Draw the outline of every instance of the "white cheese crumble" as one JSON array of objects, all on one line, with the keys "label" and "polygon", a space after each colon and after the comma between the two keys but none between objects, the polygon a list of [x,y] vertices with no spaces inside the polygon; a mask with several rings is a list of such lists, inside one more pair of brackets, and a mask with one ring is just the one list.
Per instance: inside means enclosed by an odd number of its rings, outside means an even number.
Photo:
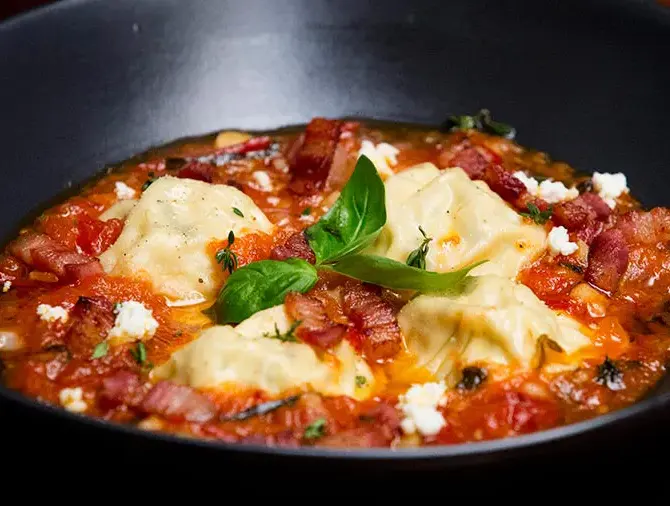
[{"label": "white cheese crumble", "polygon": [[262,191],[269,192],[273,191],[273,187],[269,176],[267,172],[263,171],[254,171],[253,176]]},{"label": "white cheese crumble", "polygon": [[2,290],[5,293],[9,291],[12,285],[12,282],[8,280],[4,282]]},{"label": "white cheese crumble", "polygon": [[152,317],[152,312],[139,302],[130,300],[117,304],[114,311],[116,314],[115,324],[108,334],[108,338],[123,342],[146,339],[152,337],[158,327],[158,322]]},{"label": "white cheese crumble", "polygon": [[363,140],[357,156],[364,155],[370,159],[379,173],[385,176],[389,176],[394,174],[390,167],[397,165],[397,155],[399,151],[395,146],[383,142],[376,145],[368,140]]},{"label": "white cheese crumble", "polygon": [[117,198],[123,200],[128,199],[132,199],[135,197],[136,191],[132,188],[122,182],[115,182],[115,191]]},{"label": "white cheese crumble", "polygon": [[269,204],[275,206],[279,204],[280,200],[278,197],[274,196],[271,196],[266,199]]},{"label": "white cheese crumble", "polygon": [[594,187],[600,197],[607,203],[610,208],[614,208],[616,205],[615,199],[624,193],[628,193],[627,181],[626,176],[622,173],[618,173],[614,174],[594,172],[592,179]]},{"label": "white cheese crumble", "polygon": [[579,191],[575,188],[567,188],[563,183],[547,179],[541,182],[538,187],[538,192],[537,196],[550,204],[571,200],[572,200],[579,196]]},{"label": "white cheese crumble", "polygon": [[68,313],[66,309],[60,306],[51,306],[47,304],[40,304],[37,308],[37,313],[43,321],[52,322],[59,320],[66,322],[68,318]]},{"label": "white cheese crumble", "polygon": [[83,398],[83,390],[79,387],[74,388],[64,388],[59,393],[59,399],[61,404],[69,411],[79,413],[86,411],[87,405]]},{"label": "white cheese crumble", "polygon": [[535,196],[538,192],[538,187],[539,185],[537,180],[527,175],[522,171],[517,171],[512,174],[523,183],[530,194]]},{"label": "white cheese crumble", "polygon": [[529,193],[533,196],[538,197],[550,204],[571,200],[579,196],[579,191],[575,188],[567,188],[563,183],[549,179],[544,180],[540,183],[535,179],[527,175],[522,171],[517,171],[512,174],[523,183]]},{"label": "white cheese crumble", "polygon": [[407,434],[413,434],[417,432],[425,436],[436,435],[447,424],[444,418],[437,408],[445,405],[444,395],[446,388],[444,382],[436,383],[415,384],[399,397],[399,403],[397,407],[402,411],[404,418],[401,423],[402,430]]},{"label": "white cheese crumble", "polygon": [[567,229],[562,226],[557,227],[553,227],[548,236],[548,242],[550,250],[553,254],[570,255],[577,251],[578,245],[570,240]]}]

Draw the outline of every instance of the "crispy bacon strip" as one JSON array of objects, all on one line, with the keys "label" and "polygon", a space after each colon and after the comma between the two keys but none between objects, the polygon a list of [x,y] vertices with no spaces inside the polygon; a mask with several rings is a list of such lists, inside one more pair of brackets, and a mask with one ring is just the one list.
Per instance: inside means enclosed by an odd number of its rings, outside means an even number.
[{"label": "crispy bacon strip", "polygon": [[304,232],[300,231],[290,236],[285,243],[274,247],[271,252],[270,258],[276,260],[284,260],[290,258],[301,258],[312,264],[316,263],[315,255],[306,238]]},{"label": "crispy bacon strip", "polygon": [[297,293],[289,293],[285,299],[285,304],[286,310],[290,317],[295,320],[301,322],[296,332],[299,339],[307,343],[320,348],[327,349],[331,348],[338,344],[344,336],[346,329],[344,325],[335,323],[329,318],[324,303],[320,300],[314,297]]},{"label": "crispy bacon strip", "polygon": [[103,341],[115,323],[115,316],[113,312],[113,305],[106,297],[88,297],[80,296],[72,310],[70,318],[71,325],[65,340],[68,347],[73,356],[90,357],[96,345]]},{"label": "crispy bacon strip", "polygon": [[628,264],[628,259],[629,253],[624,234],[620,230],[613,228],[599,234],[593,241],[589,250],[588,261],[588,265],[585,275],[585,280],[590,283],[606,291],[611,292],[615,291],[621,278],[625,272]]},{"label": "crispy bacon strip", "polygon": [[506,201],[511,202],[519,198],[526,190],[525,185],[511,173],[507,171],[498,165],[488,165],[485,169],[481,177],[493,191]]},{"label": "crispy bacon strip", "polygon": [[203,423],[215,418],[217,411],[213,403],[205,396],[187,386],[175,384],[168,381],[161,381],[152,387],[141,403],[140,409],[146,412],[161,415],[167,418],[178,420],[184,420],[190,422]]},{"label": "crispy bacon strip", "polygon": [[102,390],[100,393],[100,400],[103,406],[108,407],[115,407],[124,404],[130,407],[136,407],[140,405],[147,392],[147,387],[143,383],[139,375],[128,371],[119,371],[113,375],[104,379],[102,383]]},{"label": "crispy bacon strip", "polygon": [[343,309],[346,316],[362,336],[362,348],[367,357],[374,360],[381,360],[391,358],[401,350],[402,339],[395,312],[391,304],[383,299],[370,287],[363,285],[351,283],[344,288],[343,303]]},{"label": "crispy bacon strip", "polygon": [[30,232],[18,237],[8,246],[9,252],[28,265],[35,269],[53,273],[66,282],[82,280],[87,277],[102,274],[103,270],[98,260],[92,257],[71,251],[45,234]]},{"label": "crispy bacon strip", "polygon": [[670,209],[657,207],[647,212],[641,211],[631,211],[618,217],[615,227],[621,230],[626,240],[631,243],[646,244],[654,244],[660,242],[670,241]]},{"label": "crispy bacon strip", "polygon": [[213,175],[214,167],[213,163],[205,163],[197,161],[189,161],[176,173],[176,177],[196,180],[211,183]]},{"label": "crispy bacon strip", "polygon": [[305,129],[303,141],[294,158],[289,161],[292,178],[290,186],[291,190],[298,194],[304,195],[311,194],[320,189],[328,177],[337,144],[343,125],[342,121],[326,119],[318,117],[311,120]]}]

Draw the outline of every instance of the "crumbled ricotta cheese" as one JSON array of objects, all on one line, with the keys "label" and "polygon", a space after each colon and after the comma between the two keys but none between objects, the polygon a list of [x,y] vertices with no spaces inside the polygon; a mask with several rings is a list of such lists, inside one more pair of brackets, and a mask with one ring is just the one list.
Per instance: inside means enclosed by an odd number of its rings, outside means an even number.
[{"label": "crumbled ricotta cheese", "polygon": [[364,155],[370,159],[379,173],[385,176],[389,176],[394,174],[390,167],[397,165],[397,156],[399,151],[395,146],[383,142],[376,145],[368,140],[363,140],[357,156]]},{"label": "crumbled ricotta cheese", "polygon": [[546,179],[540,183],[535,179],[527,175],[522,171],[517,171],[512,174],[523,183],[529,193],[533,196],[538,197],[550,204],[561,202],[574,199],[579,196],[579,191],[575,188],[567,188],[563,183]]},{"label": "crumbled ricotta cheese", "polygon": [[114,311],[116,314],[115,324],[108,334],[108,338],[118,343],[134,341],[138,339],[142,340],[150,338],[154,335],[159,323],[152,317],[152,312],[139,302],[130,300],[117,304]]},{"label": "crumbled ricotta cheese", "polygon": [[12,283],[12,282],[8,280],[4,282],[2,290],[5,293],[9,291],[11,287]]},{"label": "crumbled ricotta cheese", "polygon": [[83,390],[79,387],[74,388],[64,388],[59,393],[59,399],[61,404],[69,411],[79,413],[86,411],[87,405],[83,398]]},{"label": "crumbled ricotta cheese", "polygon": [[117,198],[122,200],[131,199],[135,198],[136,191],[132,188],[122,182],[115,182],[115,191]]},{"label": "crumbled ricotta cheese", "polygon": [[435,435],[447,424],[441,412],[437,408],[445,405],[444,395],[446,388],[444,382],[434,383],[416,384],[409,388],[405,394],[400,396],[398,406],[405,418],[401,421],[401,427],[404,432],[408,434],[415,434],[417,431],[424,436]]},{"label": "crumbled ricotta cheese", "polygon": [[263,171],[254,171],[253,176],[262,191],[269,192],[273,191],[273,187],[269,176],[267,172]]},{"label": "crumbled ricotta cheese", "polygon": [[571,200],[572,200],[579,196],[579,191],[575,188],[567,188],[563,183],[547,179],[541,182],[538,187],[537,196],[550,204]]},{"label": "crumbled ricotta cheese", "polygon": [[557,227],[553,227],[548,236],[548,242],[550,250],[553,254],[570,255],[578,250],[578,245],[570,240],[567,229],[562,226]]},{"label": "crumbled ricotta cheese", "polygon": [[592,179],[594,188],[602,199],[607,203],[610,208],[614,208],[616,205],[615,199],[624,193],[628,193],[627,181],[626,176],[622,173],[618,173],[614,174],[594,172]]},{"label": "crumbled ricotta cheese", "polygon": [[522,171],[517,171],[512,174],[523,183],[530,194],[535,196],[538,192],[538,187],[539,185],[537,180],[533,178],[528,176]]},{"label": "crumbled ricotta cheese", "polygon": [[49,322],[54,322],[60,319],[62,322],[66,322],[68,318],[68,313],[66,309],[60,306],[51,306],[47,304],[40,304],[37,308],[37,313],[42,320]]},{"label": "crumbled ricotta cheese", "polygon": [[275,206],[279,204],[280,200],[278,197],[274,196],[271,196],[266,199],[269,204]]}]

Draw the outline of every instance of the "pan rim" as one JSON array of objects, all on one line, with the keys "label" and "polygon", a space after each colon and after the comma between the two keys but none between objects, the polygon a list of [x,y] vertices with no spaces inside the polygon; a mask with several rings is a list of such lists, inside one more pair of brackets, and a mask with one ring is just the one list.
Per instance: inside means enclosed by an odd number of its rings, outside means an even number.
[{"label": "pan rim", "polygon": [[87,426],[103,434],[107,431],[145,439],[160,443],[210,451],[279,457],[338,460],[375,461],[438,460],[493,456],[512,451],[519,451],[549,444],[601,430],[605,430],[619,423],[636,420],[650,413],[670,406],[670,393],[654,395],[630,405],[593,418],[532,433],[490,440],[410,448],[381,448],[361,449],[302,447],[277,447],[254,444],[228,443],[222,441],[185,437],[169,433],[144,430],[130,425],[110,421],[84,414],[72,413],[63,408],[33,399],[0,384],[0,397],[47,416]]},{"label": "pan rim", "polygon": [[[324,458],[334,460],[393,460],[397,461],[457,459],[462,457],[491,456],[510,451],[518,451],[606,429],[618,423],[640,419],[644,415],[670,406],[670,394],[658,394],[625,407],[591,419],[533,433],[494,440],[415,448],[349,450],[307,447],[289,448],[224,442],[187,438],[172,434],[146,431],[135,427],[69,412],[65,409],[29,398],[0,384],[0,397],[14,403],[22,405],[26,408],[45,417],[52,417],[88,426],[104,435],[105,431],[148,439],[160,442],[212,451],[235,452],[242,454],[302,458]],[[0,34],[22,29],[24,24],[38,21],[42,17],[85,4],[92,4],[98,0],[61,0],[17,15],[0,22]],[[670,20],[670,10],[662,12],[659,8],[646,6],[648,13],[666,21]],[[620,3],[633,4],[629,1]]]}]

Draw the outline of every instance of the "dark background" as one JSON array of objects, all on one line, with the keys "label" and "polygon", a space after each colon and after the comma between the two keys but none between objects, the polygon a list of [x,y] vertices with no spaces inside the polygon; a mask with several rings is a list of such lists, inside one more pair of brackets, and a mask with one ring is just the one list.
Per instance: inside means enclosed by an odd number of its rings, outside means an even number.
[{"label": "dark background", "polygon": [[2,0],[0,3],[0,21],[17,14],[44,5],[55,2],[57,0]]}]

